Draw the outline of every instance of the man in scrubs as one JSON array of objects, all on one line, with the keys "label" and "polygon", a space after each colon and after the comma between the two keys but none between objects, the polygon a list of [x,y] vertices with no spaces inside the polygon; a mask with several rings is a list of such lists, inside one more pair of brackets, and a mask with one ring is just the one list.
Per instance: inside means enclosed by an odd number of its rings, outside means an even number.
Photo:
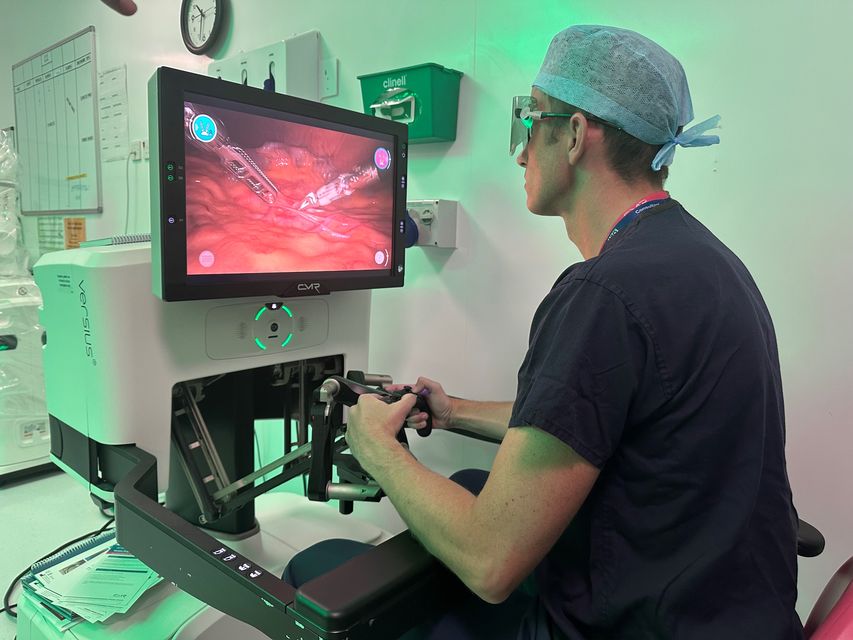
[{"label": "man in scrubs", "polygon": [[[421,377],[413,389],[428,395],[435,428],[460,428],[502,441],[491,471],[464,487],[423,467],[393,437],[400,426],[425,427],[426,414],[414,411],[414,394],[390,406],[373,396],[363,396],[349,415],[348,441],[354,454],[381,485],[416,537],[485,603],[511,602],[524,582],[536,593],[523,615],[503,624],[508,638],[591,638],[786,639],[803,637],[796,612],[796,517],[786,470],[783,398],[776,341],[770,315],[752,277],[739,259],[662,187],[675,148],[714,145],[717,116],[692,127],[693,111],[685,74],[679,62],[657,44],[632,31],[598,26],[574,26],[554,37],[530,94],[513,101],[513,144],[524,145],[517,161],[524,171],[528,210],[540,216],[560,216],[584,260],[565,269],[535,313],[514,402],[478,402],[449,397],[438,383]],[[466,637],[494,637],[473,628]]]}]

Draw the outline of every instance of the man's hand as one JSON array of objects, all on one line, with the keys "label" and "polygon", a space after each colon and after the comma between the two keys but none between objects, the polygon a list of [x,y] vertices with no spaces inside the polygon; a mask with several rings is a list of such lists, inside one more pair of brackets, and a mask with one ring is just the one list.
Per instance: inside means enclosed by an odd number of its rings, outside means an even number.
[{"label": "man's hand", "polygon": [[[407,386],[411,387],[412,393],[426,397],[429,408],[433,418],[432,425],[434,429],[445,429],[450,428],[452,421],[452,400],[446,393],[440,383],[420,376],[414,385],[386,385],[385,389],[391,391],[401,391]],[[425,429],[427,421],[427,413],[415,410],[406,418],[407,427],[415,429]]]},{"label": "man's hand", "polygon": [[136,13],[137,7],[134,0],[102,0],[103,3],[119,13],[126,16],[130,16]]},{"label": "man's hand", "polygon": [[[456,429],[470,432],[497,441],[502,440],[506,433],[513,406],[512,402],[479,401],[467,400],[456,397],[450,397],[439,383],[424,377],[419,377],[414,385],[405,385],[397,384],[384,386],[388,391],[400,391],[406,386],[410,386],[413,392],[426,398],[432,418],[432,426],[436,429]],[[425,429],[428,415],[424,412],[414,409],[406,419],[407,427],[417,429]]]},{"label": "man's hand", "polygon": [[357,405],[349,409],[346,438],[351,451],[365,470],[373,475],[375,466],[387,460],[388,451],[399,448],[400,444],[396,439],[396,435],[403,426],[407,416],[415,405],[417,396],[412,393],[404,396],[397,402],[387,404],[376,395],[364,394],[360,396]]}]

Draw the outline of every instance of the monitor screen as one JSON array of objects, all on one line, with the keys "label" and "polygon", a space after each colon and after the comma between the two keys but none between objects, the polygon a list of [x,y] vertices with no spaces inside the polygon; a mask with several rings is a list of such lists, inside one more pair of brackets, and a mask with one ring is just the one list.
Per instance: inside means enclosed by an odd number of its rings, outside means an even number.
[{"label": "monitor screen", "polygon": [[159,171],[152,170],[152,228],[154,291],[165,300],[178,300],[269,295],[282,297],[402,285],[406,160],[406,126],[363,114],[210,78],[164,68],[157,71],[148,90],[153,95],[152,148],[160,164]]}]

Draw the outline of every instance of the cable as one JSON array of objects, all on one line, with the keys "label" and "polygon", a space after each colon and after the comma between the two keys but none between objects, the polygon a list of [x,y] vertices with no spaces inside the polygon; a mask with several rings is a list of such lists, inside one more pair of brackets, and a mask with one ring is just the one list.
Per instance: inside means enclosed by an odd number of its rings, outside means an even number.
[{"label": "cable", "polygon": [[125,221],[124,234],[127,235],[128,233],[130,214],[130,194],[129,196],[130,188],[129,173],[130,161],[132,153],[129,153],[126,159],[126,217]]},{"label": "cable", "polygon": [[[18,607],[17,603],[10,603],[11,594],[19,581],[29,572],[32,565],[31,565],[22,572],[12,581],[4,595],[3,600],[3,607],[0,611],[0,613],[4,613],[13,618],[17,618],[17,614],[11,610]],[[85,534],[75,539],[64,544],[40,558],[32,564],[39,562],[53,555],[58,553],[68,547],[88,538],[97,536],[104,532],[115,520],[115,517],[110,517],[106,524],[96,531]]]}]

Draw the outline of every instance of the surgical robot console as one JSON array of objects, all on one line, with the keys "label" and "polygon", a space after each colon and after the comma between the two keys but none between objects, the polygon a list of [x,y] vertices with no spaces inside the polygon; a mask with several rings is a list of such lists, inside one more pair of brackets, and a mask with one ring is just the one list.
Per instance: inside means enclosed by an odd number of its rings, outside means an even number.
[{"label": "surgical robot console", "polygon": [[[118,542],[183,591],[276,639],[395,638],[442,607],[461,584],[404,530],[363,555],[295,590],[239,548],[239,540],[260,536],[254,502],[285,481],[308,474],[307,495],[313,501],[340,500],[340,513],[349,513],[355,500],[380,500],[382,490],[345,451],[343,406],[355,403],[362,392],[378,393],[391,403],[401,395],[381,391],[382,378],[360,373],[366,368],[371,288],[402,285],[407,132],[402,124],[165,68],[157,70],[149,84],[152,155],[152,243],[90,247],[44,255],[34,270],[44,298],[45,372],[54,462],[87,485],[93,498],[114,505]],[[253,423],[262,418],[284,419],[284,456],[261,469],[254,468]],[[333,199],[317,198],[343,184]]]}]

